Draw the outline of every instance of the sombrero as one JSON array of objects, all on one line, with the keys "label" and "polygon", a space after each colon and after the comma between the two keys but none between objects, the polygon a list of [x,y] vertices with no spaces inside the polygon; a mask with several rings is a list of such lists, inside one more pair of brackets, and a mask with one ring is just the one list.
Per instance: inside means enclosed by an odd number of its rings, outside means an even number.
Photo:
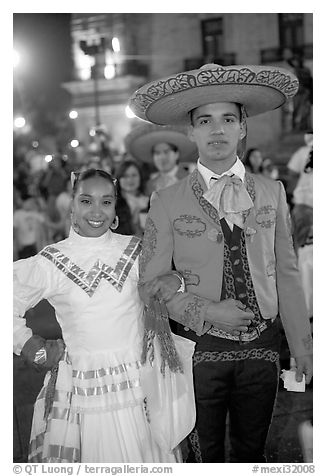
[{"label": "sombrero", "polygon": [[298,80],[292,72],[279,67],[260,65],[241,65],[221,66],[217,64],[206,64],[199,69],[184,72],[162,79],[150,82],[139,89],[131,96],[129,106],[136,116],[156,124],[190,124],[189,111],[203,105],[218,102],[234,102],[244,105],[248,116],[254,116],[281,107],[285,102],[296,94],[299,86]]},{"label": "sombrero", "polygon": [[197,145],[187,137],[187,129],[182,126],[161,126],[149,123],[145,123],[133,129],[125,138],[125,143],[126,151],[139,160],[146,162],[150,162],[153,160],[152,155],[153,146],[163,142],[175,145],[178,149],[179,153],[179,161],[195,161],[198,157]]}]

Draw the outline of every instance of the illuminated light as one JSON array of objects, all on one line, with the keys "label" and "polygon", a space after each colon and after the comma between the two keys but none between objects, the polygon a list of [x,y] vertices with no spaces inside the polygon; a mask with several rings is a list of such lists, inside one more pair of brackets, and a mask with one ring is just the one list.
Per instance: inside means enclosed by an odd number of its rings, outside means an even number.
[{"label": "illuminated light", "polygon": [[106,79],[111,79],[115,77],[115,66],[112,64],[108,64],[107,66],[106,64],[104,71],[104,75]]},{"label": "illuminated light", "polygon": [[66,161],[67,161],[69,157],[67,156],[69,155],[64,154],[62,157],[63,160]]},{"label": "illuminated light", "polygon": [[71,147],[76,148],[79,146],[79,141],[76,139],[72,139],[70,143]]},{"label": "illuminated light", "polygon": [[96,131],[93,127],[91,130],[90,128],[89,134],[92,138],[93,137],[96,135]]},{"label": "illuminated light", "polygon": [[129,106],[126,106],[125,111],[126,116],[129,118],[135,118],[136,116],[130,108]]},{"label": "illuminated light", "polygon": [[116,37],[115,36],[112,40],[112,48],[114,52],[120,52],[120,43],[118,38]]},{"label": "illuminated light", "polygon": [[18,66],[20,62],[20,57],[19,53],[15,50],[13,50],[13,64],[14,68]]},{"label": "illuminated light", "polygon": [[21,128],[25,126],[26,125],[26,121],[25,121],[24,117],[18,117],[14,119],[14,126],[17,128]]},{"label": "illuminated light", "polygon": [[44,158],[44,160],[48,163],[52,161],[53,160],[53,156],[51,155],[46,155]]},{"label": "illuminated light", "polygon": [[77,49],[75,53],[76,60],[76,64],[79,77],[82,80],[86,80],[91,79],[91,69],[93,65],[94,67],[95,62],[95,58],[92,57],[84,54],[81,50]]},{"label": "illuminated light", "polygon": [[39,146],[39,142],[37,141],[33,141],[32,143],[32,147],[35,148],[37,148]]},{"label": "illuminated light", "polygon": [[87,80],[91,78],[91,70],[89,69],[84,68],[80,70],[79,75],[80,79],[83,80]]},{"label": "illuminated light", "polygon": [[78,116],[78,112],[74,110],[73,110],[69,112],[69,117],[72,119],[76,119]]}]

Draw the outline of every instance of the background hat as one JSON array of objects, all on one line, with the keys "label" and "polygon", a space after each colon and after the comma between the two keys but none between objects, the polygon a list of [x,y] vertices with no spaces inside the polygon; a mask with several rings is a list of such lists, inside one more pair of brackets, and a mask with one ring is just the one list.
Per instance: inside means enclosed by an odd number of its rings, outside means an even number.
[{"label": "background hat", "polygon": [[184,72],[146,84],[135,92],[130,99],[129,106],[138,117],[156,124],[190,124],[189,111],[202,105],[218,102],[234,102],[243,104],[246,110],[247,116],[252,116],[275,109],[281,106],[289,99],[295,95],[299,86],[298,80],[293,73],[283,68],[261,65],[240,65],[222,66],[215,64],[207,64],[199,69]]},{"label": "background hat", "polygon": [[197,145],[189,139],[187,135],[187,131],[185,127],[171,126],[161,126],[147,123],[134,128],[125,138],[125,146],[127,151],[136,158],[142,161],[149,162],[153,162],[153,153],[152,155],[153,146],[159,143],[169,143],[174,145],[178,148],[179,154],[179,161],[195,161],[198,157]]}]

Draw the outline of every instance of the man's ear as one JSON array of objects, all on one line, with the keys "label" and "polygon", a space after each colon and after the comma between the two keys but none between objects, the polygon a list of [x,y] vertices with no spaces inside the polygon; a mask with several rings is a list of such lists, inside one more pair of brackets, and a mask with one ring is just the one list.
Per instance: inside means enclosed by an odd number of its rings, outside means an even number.
[{"label": "man's ear", "polygon": [[240,124],[240,140],[242,140],[246,137],[247,133],[247,127],[245,122],[243,120]]}]

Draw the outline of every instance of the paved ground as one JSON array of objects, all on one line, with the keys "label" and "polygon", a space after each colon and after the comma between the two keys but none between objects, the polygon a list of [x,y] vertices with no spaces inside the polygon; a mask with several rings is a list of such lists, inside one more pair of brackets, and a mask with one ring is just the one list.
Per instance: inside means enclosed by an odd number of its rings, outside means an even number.
[{"label": "paved ground", "polygon": [[[298,424],[312,417],[313,390],[309,387],[304,394],[284,391],[281,382],[273,420],[270,430],[267,443],[267,462],[290,463],[303,462],[302,455],[297,433]],[[14,425],[13,458],[14,462],[26,462],[30,429],[34,402],[44,380],[44,373],[38,372],[24,363],[20,357],[14,356],[13,364],[14,380]],[[46,338],[60,338],[60,330],[55,320],[53,312],[49,305],[44,301],[27,313],[28,325],[33,328],[34,332],[39,334]],[[286,348],[283,354],[286,358]]]}]

